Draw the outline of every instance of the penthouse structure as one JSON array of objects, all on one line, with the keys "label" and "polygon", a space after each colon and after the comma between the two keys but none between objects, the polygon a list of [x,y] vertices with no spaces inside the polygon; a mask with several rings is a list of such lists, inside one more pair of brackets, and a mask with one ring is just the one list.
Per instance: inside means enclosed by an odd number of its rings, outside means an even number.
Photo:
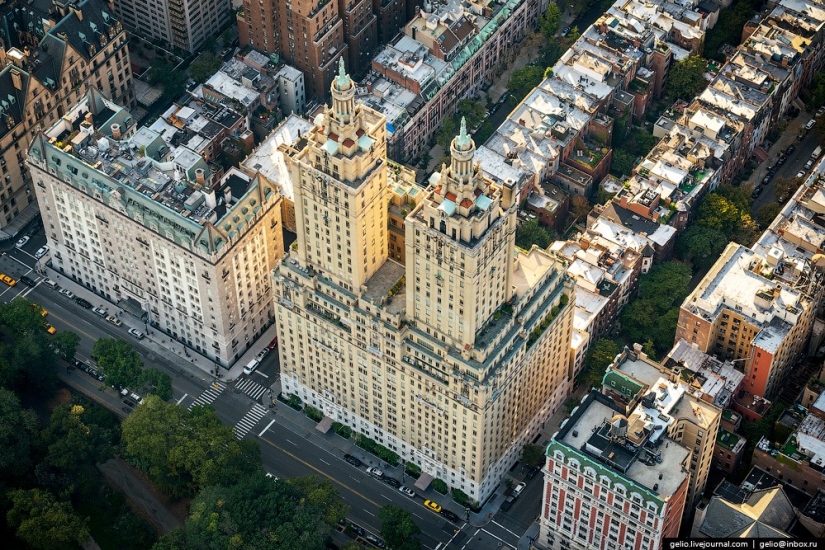
[{"label": "penthouse structure", "polygon": [[204,159],[185,146],[171,147],[158,132],[137,126],[126,111],[94,90],[45,132],[39,133],[29,150],[28,160],[41,207],[53,268],[220,365],[230,366],[272,322],[270,272],[283,254],[280,199],[276,186],[259,174],[253,177],[232,169],[220,182],[214,177]]},{"label": "penthouse structure", "polygon": [[[562,260],[538,248],[525,252],[514,248],[515,221],[520,188],[489,181],[474,162],[475,146],[464,125],[451,145],[451,165],[432,175],[427,190],[388,188],[388,172],[397,170],[386,162],[386,118],[355,100],[356,86],[341,66],[331,90],[333,103],[296,144],[280,146],[292,181],[298,233],[297,246],[277,268],[274,275],[283,387],[324,412],[326,423],[341,422],[420,466],[424,472],[416,485],[423,490],[435,476],[481,502],[493,491],[528,441],[568,395],[571,383],[570,350],[573,287]],[[388,248],[403,219],[404,265]]]},{"label": "penthouse structure", "polygon": [[534,544],[542,548],[557,549],[584,549],[598,547],[663,548],[664,538],[677,536],[688,496],[691,475],[686,470],[691,451],[669,437],[670,429],[677,421],[671,414],[673,402],[639,402],[629,414],[613,400],[593,389],[553,436],[547,448],[540,533]]},{"label": "penthouse structure", "polygon": [[666,427],[669,437],[691,450],[690,463],[686,464],[690,477],[686,506],[692,510],[694,504],[703,494],[713,458],[721,417],[721,409],[702,399],[700,394],[685,382],[680,368],[671,370],[645,356],[637,343],[632,350],[625,349],[608,368],[603,380],[602,392],[619,404],[625,407],[628,415],[640,402],[646,409],[657,408],[668,412],[676,420]]},{"label": "penthouse structure", "polygon": [[25,163],[26,151],[39,131],[56,122],[77,103],[92,86],[116,101],[128,106],[135,104],[128,44],[121,22],[115,15],[111,5],[99,0],[86,0],[82,2],[54,2],[50,0],[38,0],[31,2],[7,2],[0,9],[0,87],[3,91],[3,100],[0,104],[0,183],[0,240],[12,238],[38,214],[38,205],[30,174]]}]

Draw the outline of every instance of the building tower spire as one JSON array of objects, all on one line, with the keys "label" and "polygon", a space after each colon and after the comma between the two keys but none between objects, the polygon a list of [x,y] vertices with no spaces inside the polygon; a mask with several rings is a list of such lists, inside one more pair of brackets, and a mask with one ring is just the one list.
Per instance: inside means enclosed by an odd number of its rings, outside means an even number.
[{"label": "building tower spire", "polygon": [[472,178],[473,172],[473,161],[475,150],[475,145],[472,139],[467,132],[466,119],[462,117],[459,135],[454,138],[451,144],[451,175],[460,185],[469,183]]},{"label": "building tower spire", "polygon": [[334,79],[331,87],[332,103],[332,115],[339,124],[350,124],[353,120],[355,114],[356,108],[354,99],[355,95],[355,85],[351,78],[346,72],[343,57],[339,60],[339,69],[338,74]]}]

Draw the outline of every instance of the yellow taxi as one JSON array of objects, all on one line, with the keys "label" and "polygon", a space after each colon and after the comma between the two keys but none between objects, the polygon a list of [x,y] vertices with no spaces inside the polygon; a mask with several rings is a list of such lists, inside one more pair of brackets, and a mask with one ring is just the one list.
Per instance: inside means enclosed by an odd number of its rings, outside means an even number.
[{"label": "yellow taxi", "polygon": [[424,502],[424,506],[428,508],[434,512],[439,513],[442,511],[442,507],[437,503],[433,501],[429,500],[425,500]]},{"label": "yellow taxi", "polygon": [[43,327],[47,332],[47,333],[52,335],[56,334],[57,330],[53,326],[46,322],[43,323]]},{"label": "yellow taxi", "polygon": [[11,277],[5,274],[1,273],[0,274],[0,281],[1,281],[11,287],[15,286],[17,283],[17,281]]}]

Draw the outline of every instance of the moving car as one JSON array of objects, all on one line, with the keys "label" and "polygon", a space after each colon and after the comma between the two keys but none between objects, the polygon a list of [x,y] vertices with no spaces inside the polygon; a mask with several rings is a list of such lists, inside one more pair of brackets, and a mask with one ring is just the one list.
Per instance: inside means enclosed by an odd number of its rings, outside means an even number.
[{"label": "moving car", "polygon": [[36,285],[36,281],[26,276],[22,276],[19,281],[26,285],[32,287]]},{"label": "moving car", "polygon": [[361,460],[349,454],[345,454],[344,456],[344,460],[350,464],[359,468],[362,464]]},{"label": "moving car", "polygon": [[1,281],[10,287],[14,287],[17,283],[17,281],[11,277],[5,274],[1,273],[0,274],[0,281]]},{"label": "moving car", "polygon": [[106,320],[114,325],[119,327],[122,326],[122,321],[121,321],[117,318],[114,316],[110,315],[105,317]]},{"label": "moving car", "polygon": [[29,242],[30,238],[31,237],[25,236],[24,236],[16,242],[15,247],[19,249],[21,248]]},{"label": "moving car", "polygon": [[40,248],[35,252],[34,257],[37,259],[39,259],[46,255],[49,251],[49,247],[48,246],[44,246]]},{"label": "moving car", "polygon": [[63,294],[65,296],[70,299],[74,299],[75,295],[69,290],[65,288],[59,289],[59,293]]},{"label": "moving car", "polygon": [[424,502],[424,506],[433,511],[437,513],[441,513],[442,511],[442,507],[437,503],[433,501],[429,500],[425,500]]},{"label": "moving car", "polygon": [[51,325],[47,322],[43,322],[43,327],[47,332],[48,334],[52,335],[56,334],[57,330]]},{"label": "moving car", "polygon": [[416,494],[413,490],[406,486],[402,486],[399,488],[399,492],[411,498],[415,498]]},{"label": "moving car", "polygon": [[129,334],[133,336],[137,339],[140,340],[144,338],[145,334],[141,331],[137,329],[131,327],[128,331]]},{"label": "moving car", "polygon": [[378,479],[383,479],[384,475],[383,471],[375,467],[370,467],[368,468],[367,469],[367,473],[372,476]]},{"label": "moving car", "polygon": [[100,316],[105,317],[107,316],[107,310],[103,308],[97,307],[92,310],[92,312]]}]

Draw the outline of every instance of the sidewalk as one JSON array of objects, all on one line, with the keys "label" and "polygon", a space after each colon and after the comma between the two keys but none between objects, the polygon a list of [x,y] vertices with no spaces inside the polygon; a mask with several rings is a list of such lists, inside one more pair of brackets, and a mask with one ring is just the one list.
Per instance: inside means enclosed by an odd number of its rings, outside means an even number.
[{"label": "sidewalk", "polygon": [[[204,382],[214,378],[215,363],[213,361],[161,331],[156,327],[147,327],[145,323],[96,293],[47,266],[45,269],[46,275],[61,287],[69,290],[77,296],[90,302],[96,307],[103,307],[112,315],[119,313],[118,317],[124,324],[124,332],[123,338],[127,340],[132,337],[124,333],[131,328],[139,329],[147,335],[142,341],[143,346],[172,362],[189,372],[198,375]],[[258,354],[261,348],[269,343],[276,336],[276,327],[273,323],[259,338],[253,346],[248,349],[230,369],[223,369],[224,381],[230,383],[240,376],[245,365]]]},{"label": "sidewalk", "polygon": [[767,150],[768,156],[766,160],[758,165],[746,183],[750,183],[754,186],[761,184],[762,180],[767,173],[769,167],[775,163],[788,146],[798,144],[796,137],[799,133],[804,131],[804,124],[814,116],[813,113],[807,113],[803,108],[800,113],[796,118],[789,120],[786,130],[782,133],[774,144]]}]

